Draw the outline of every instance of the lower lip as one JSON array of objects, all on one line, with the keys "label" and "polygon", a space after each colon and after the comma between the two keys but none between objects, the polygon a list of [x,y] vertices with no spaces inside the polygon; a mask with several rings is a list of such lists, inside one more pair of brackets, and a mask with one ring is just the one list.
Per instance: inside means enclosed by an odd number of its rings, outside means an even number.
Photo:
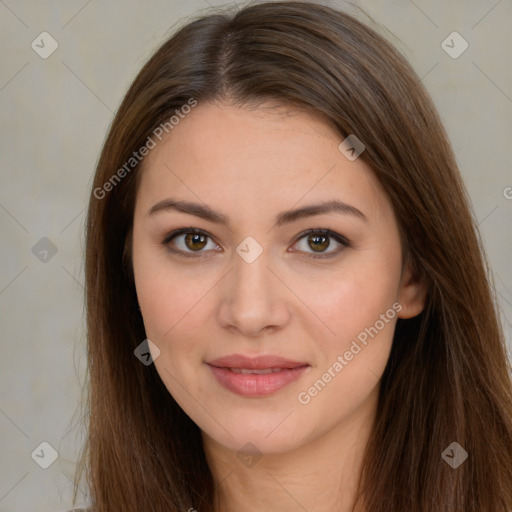
[{"label": "lower lip", "polygon": [[269,395],[283,388],[298,379],[309,366],[303,366],[291,369],[283,369],[279,372],[264,374],[248,374],[236,373],[227,368],[221,368],[209,365],[213,373],[221,385],[233,392],[237,394],[249,397],[259,397]]}]

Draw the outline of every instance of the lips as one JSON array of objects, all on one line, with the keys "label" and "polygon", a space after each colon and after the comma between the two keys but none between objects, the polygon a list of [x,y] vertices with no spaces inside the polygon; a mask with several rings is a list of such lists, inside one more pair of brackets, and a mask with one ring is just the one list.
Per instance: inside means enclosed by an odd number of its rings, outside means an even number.
[{"label": "lips", "polygon": [[309,363],[295,361],[272,355],[260,356],[253,358],[235,354],[230,356],[212,360],[207,363],[219,383],[229,390],[237,394],[250,397],[258,397],[271,394],[283,388],[299,378],[309,367]]},{"label": "lips", "polygon": [[230,368],[251,369],[260,370],[280,368],[281,369],[291,369],[307,365],[309,363],[294,361],[277,356],[269,355],[260,356],[251,358],[246,356],[234,354],[232,355],[213,360],[207,363],[213,366],[224,368]]}]

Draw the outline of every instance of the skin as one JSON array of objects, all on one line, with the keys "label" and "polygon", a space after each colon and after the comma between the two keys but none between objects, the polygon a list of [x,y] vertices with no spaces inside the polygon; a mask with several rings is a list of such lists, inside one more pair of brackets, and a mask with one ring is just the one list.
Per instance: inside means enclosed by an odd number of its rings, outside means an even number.
[{"label": "skin", "polygon": [[[419,315],[425,304],[425,288],[413,278],[408,265],[403,268],[398,226],[390,202],[373,173],[360,157],[351,162],[337,149],[342,138],[325,123],[311,115],[268,104],[249,109],[222,103],[206,103],[197,105],[145,159],[134,212],[132,256],[136,287],[147,336],[161,350],[154,365],[170,393],[202,431],[205,452],[217,486],[215,510],[274,511],[281,510],[349,511],[362,457],[374,419],[380,379],[388,360],[396,319]],[[205,362],[234,353],[251,356],[273,354],[311,365],[296,381],[271,395],[256,398],[237,395],[220,385]],[[298,394],[308,390],[349,348],[360,332],[373,325],[397,301],[402,308],[307,405],[298,401]],[[345,213],[324,213],[277,226],[275,220],[277,213],[336,198],[360,210],[367,220]],[[168,198],[197,202],[222,213],[230,220],[227,226],[171,209],[147,214],[156,203]],[[331,237],[318,253],[309,235],[298,237],[307,229],[327,228],[350,240],[347,248]],[[248,264],[235,250],[247,236],[253,237],[264,250],[254,262]],[[207,233],[201,244],[180,235],[166,246],[161,243],[172,230],[194,227]],[[248,442],[256,447],[261,457],[250,460],[236,455]],[[170,252],[169,247],[194,255],[189,258]],[[331,257],[313,258],[323,252]]]}]

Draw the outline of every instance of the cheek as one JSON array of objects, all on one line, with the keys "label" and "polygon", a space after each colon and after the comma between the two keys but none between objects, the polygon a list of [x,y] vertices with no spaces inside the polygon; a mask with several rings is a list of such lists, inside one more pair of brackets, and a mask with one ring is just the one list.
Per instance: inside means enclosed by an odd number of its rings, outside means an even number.
[{"label": "cheek", "polygon": [[203,354],[204,346],[194,340],[204,339],[204,332],[201,336],[201,327],[204,323],[204,308],[205,302],[201,300],[207,290],[202,290],[202,285],[190,287],[190,279],[162,277],[158,279],[149,271],[146,277],[142,272],[137,290],[147,338],[157,345],[160,351],[159,357],[155,359],[154,364],[157,371],[169,392],[188,415],[193,418],[201,417],[201,411],[194,408],[194,401],[190,401],[190,393],[197,397],[201,393],[200,382],[197,378],[197,373]]},{"label": "cheek", "polygon": [[[380,261],[373,263],[369,262],[365,265],[346,265],[342,271],[318,280],[313,287],[303,282],[303,294],[307,294],[309,306],[321,319],[325,327],[325,336],[316,336],[328,351],[343,349],[345,345],[376,323],[384,336],[392,336],[390,321],[396,317],[396,312],[392,307],[397,299],[397,292],[400,275],[400,267],[394,259],[387,262]],[[388,313],[383,326],[380,315]]]},{"label": "cheek", "polygon": [[396,300],[396,280],[389,274],[359,276],[351,278],[347,277],[326,291],[321,300],[316,303],[322,313],[322,317],[332,332],[326,336],[316,335],[315,340],[318,358],[318,364],[297,396],[297,402],[309,412],[308,418],[318,417],[328,418],[327,423],[333,425],[352,414],[374,391],[388,361],[397,319],[397,311],[400,307]]},{"label": "cheek", "polygon": [[154,338],[155,342],[166,345],[170,339],[176,340],[177,345],[183,338],[179,333],[185,331],[192,337],[200,325],[197,318],[202,309],[201,302],[208,290],[201,281],[192,286],[189,279],[185,280],[177,278],[169,279],[168,276],[155,279],[154,275],[149,274],[146,279],[141,275],[141,279],[137,284],[137,293],[147,335],[150,339]]},{"label": "cheek", "polygon": [[197,360],[200,344],[194,343],[194,339],[204,339],[204,330],[205,320],[211,312],[207,309],[211,307],[207,296],[216,282],[213,276],[209,278],[207,272],[200,273],[179,271],[171,267],[165,255],[157,254],[140,249],[138,254],[134,254],[134,269],[136,290],[147,337],[160,348],[162,357],[155,361],[157,368],[166,360],[168,365],[179,360],[179,365]]}]

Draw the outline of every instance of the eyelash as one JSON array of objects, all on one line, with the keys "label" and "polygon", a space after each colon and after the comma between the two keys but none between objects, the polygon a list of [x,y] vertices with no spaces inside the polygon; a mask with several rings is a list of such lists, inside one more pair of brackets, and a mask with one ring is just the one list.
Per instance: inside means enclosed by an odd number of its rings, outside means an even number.
[{"label": "eyelash", "polygon": [[[315,253],[308,253],[309,256],[316,259],[323,259],[332,257],[338,254],[345,248],[350,247],[350,241],[341,235],[328,229],[318,228],[316,229],[312,229],[302,232],[294,243],[295,244],[302,239],[310,235],[321,235],[332,238],[342,246],[335,250],[327,253],[313,254]],[[194,258],[201,257],[201,251],[197,251],[196,253],[173,249],[170,246],[170,242],[175,238],[183,234],[195,234],[202,235],[212,240],[214,239],[209,234],[204,231],[192,227],[190,228],[181,228],[173,231],[166,236],[162,242],[162,245],[166,247],[171,253],[188,258]]]}]

